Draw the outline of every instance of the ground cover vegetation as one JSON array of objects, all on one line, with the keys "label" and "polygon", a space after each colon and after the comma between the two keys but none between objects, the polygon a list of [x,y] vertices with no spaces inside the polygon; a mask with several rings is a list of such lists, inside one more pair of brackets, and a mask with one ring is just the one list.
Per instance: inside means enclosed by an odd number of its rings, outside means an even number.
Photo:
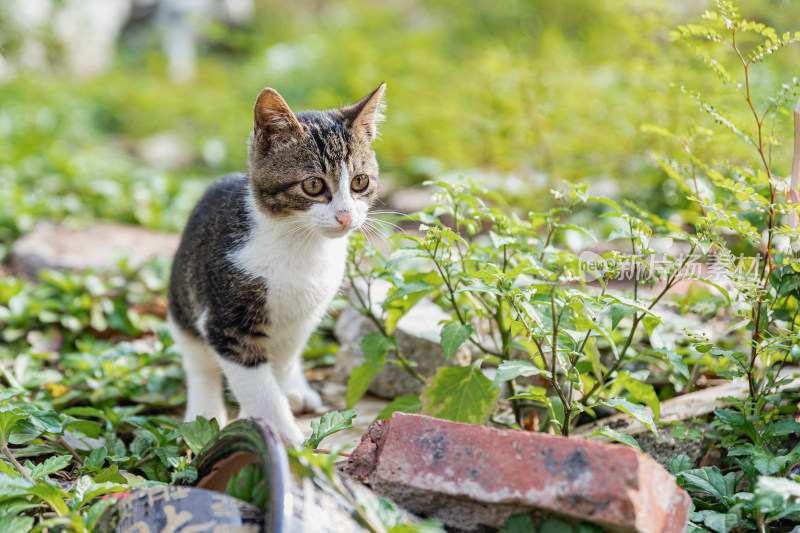
[{"label": "ground cover vegetation", "polygon": [[[724,457],[718,467],[676,454],[669,469],[694,497],[692,528],[698,531],[790,531],[800,520],[797,390],[785,388],[798,361],[799,268],[785,180],[791,160],[791,110],[798,96],[796,28],[780,27],[800,8],[788,2],[717,2],[698,9],[683,4],[550,2],[452,3],[444,0],[423,5],[331,3],[287,7],[265,2],[250,28],[209,28],[198,79],[189,89],[163,79],[163,60],[140,40],[122,47],[116,68],[95,80],[72,82],[40,73],[0,83],[0,257],[41,218],[77,223],[108,219],[177,231],[212,174],[241,169],[248,123],[250,101],[264,83],[265,71],[294,107],[333,107],[385,76],[393,94],[379,152],[386,174],[402,185],[426,180],[436,195],[430,207],[390,222],[412,228],[404,233],[379,224],[383,236],[355,235],[347,275],[367,281],[354,297],[379,330],[361,344],[367,361],[351,376],[346,399],[352,407],[384,365],[397,364],[418,375],[392,338],[398,319],[422,298],[430,298],[451,316],[440,337],[446,356],[468,346],[475,357],[472,366],[442,368],[425,382],[423,395],[397,398],[382,415],[397,409],[461,421],[567,434],[579,423],[610,411],[624,411],[657,433],[661,401],[698,388],[703,379],[744,380],[747,393],[705,419],[666,426],[675,438],[704,439]],[[190,458],[218,429],[213,421],[178,422],[185,398],[179,361],[163,323],[168,264],[158,260],[132,270],[122,258],[114,272],[42,272],[37,281],[3,274],[0,286],[0,525],[11,532],[48,529],[89,530],[109,501],[98,497],[135,486],[193,480]],[[138,142],[167,128],[175,129],[190,147],[191,160],[175,170],[157,170],[137,157]],[[328,434],[349,425],[357,410],[323,416],[297,460],[329,476],[333,457],[310,452]],[[331,344],[324,327],[307,354],[309,364],[330,364]],[[264,488],[248,471],[229,490],[258,503]],[[487,181],[441,179],[447,168],[486,168]],[[384,501],[364,506],[395,531],[407,531]],[[376,307],[370,287],[378,279],[391,284],[389,296]],[[605,426],[597,434],[636,448],[636,439]],[[492,173],[511,172],[523,185],[507,189]],[[702,324],[710,319],[725,325],[725,334],[711,337]],[[12,30],[0,37],[1,51],[13,52],[16,42]],[[535,530],[522,516],[508,523],[507,531]],[[539,532],[567,531],[570,526],[552,521]]]}]

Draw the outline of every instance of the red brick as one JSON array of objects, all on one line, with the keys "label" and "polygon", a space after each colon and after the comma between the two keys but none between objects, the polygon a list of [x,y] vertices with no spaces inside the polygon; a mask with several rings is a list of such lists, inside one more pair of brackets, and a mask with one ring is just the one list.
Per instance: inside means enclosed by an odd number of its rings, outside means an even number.
[{"label": "red brick", "polygon": [[373,489],[417,513],[441,519],[448,525],[468,530],[477,529],[479,524],[500,528],[508,515],[520,512],[530,512],[540,516],[551,515],[593,522],[613,532],[669,533],[686,531],[691,498],[677,486],[673,477],[650,457],[629,447],[530,432],[508,431],[441,420],[419,415],[394,413],[387,436],[385,428],[381,430],[382,451],[373,453],[377,466],[369,476]]},{"label": "red brick", "polygon": [[381,450],[390,426],[390,420],[385,419],[381,420],[377,420],[370,424],[362,437],[359,445],[351,454],[345,467],[344,472],[350,477],[362,483],[370,483],[373,481],[375,470]]}]

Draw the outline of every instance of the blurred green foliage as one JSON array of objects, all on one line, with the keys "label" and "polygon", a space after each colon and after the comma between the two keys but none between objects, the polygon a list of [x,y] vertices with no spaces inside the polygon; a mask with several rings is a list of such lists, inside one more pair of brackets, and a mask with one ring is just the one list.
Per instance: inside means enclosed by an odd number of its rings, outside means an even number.
[{"label": "blurred green foliage", "polygon": [[[692,86],[707,102],[726,98],[694,59],[669,42],[668,30],[711,6],[702,3],[647,0],[607,2],[523,0],[462,2],[457,0],[369,2],[351,0],[282,2],[259,0],[256,15],[240,28],[207,23],[200,43],[197,79],[183,85],[170,82],[156,32],[144,26],[122,36],[113,68],[104,75],[83,81],[71,79],[56,60],[46,72],[25,71],[0,85],[0,244],[5,247],[40,218],[109,218],[157,228],[178,230],[204,186],[222,172],[244,170],[252,101],[265,84],[277,88],[295,109],[336,107],[351,102],[386,80],[388,111],[381,139],[376,146],[385,174],[407,184],[452,170],[475,168],[516,175],[517,180],[499,179],[497,188],[509,187],[520,200],[542,208],[540,191],[564,179],[598,182],[607,194],[620,190],[632,200],[647,200],[657,212],[680,210],[687,202],[647,155],[659,141],[655,134],[641,131],[641,124],[658,124],[676,132],[684,129],[695,108],[668,84]],[[175,135],[188,149],[189,158],[171,170],[155,169],[140,157],[142,141],[165,132]],[[748,0],[741,5],[744,16],[765,21],[781,32],[788,21],[800,18],[800,5],[786,0]],[[781,51],[752,83],[755,88],[784,81],[800,70],[800,57]],[[711,142],[701,157],[734,156],[741,147],[734,138]],[[20,43],[7,28],[0,40],[0,54],[13,57]],[[779,147],[775,155],[777,171],[788,172],[789,147]]]}]

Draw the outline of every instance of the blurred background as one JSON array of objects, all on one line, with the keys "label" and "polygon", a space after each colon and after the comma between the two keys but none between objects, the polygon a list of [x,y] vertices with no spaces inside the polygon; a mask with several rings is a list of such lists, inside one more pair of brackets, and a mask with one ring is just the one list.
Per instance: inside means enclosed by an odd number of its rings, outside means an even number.
[{"label": "blurred background", "polygon": [[[263,86],[276,87],[294,110],[335,107],[354,102],[386,80],[387,118],[376,146],[387,199],[427,179],[463,175],[483,178],[521,208],[540,208],[549,197],[543,192],[563,180],[590,181],[602,194],[633,199],[666,216],[679,215],[687,200],[654,162],[653,150],[677,158],[683,149],[644,125],[654,125],[690,137],[701,113],[680,90],[681,85],[723,108],[736,94],[708,72],[693,52],[670,42],[669,33],[676,25],[697,22],[709,3],[692,0],[386,0],[1,0],[0,5],[0,261],[13,242],[42,218],[79,223],[106,218],[157,229],[180,230],[194,202],[210,182],[223,173],[244,170],[254,99]],[[800,29],[800,3],[795,0],[739,0],[743,16],[773,25],[779,32]],[[794,50],[780,50],[774,60],[750,73],[754,88],[767,96],[800,74],[800,58]],[[692,148],[704,156],[733,158],[749,150],[742,142],[720,134]],[[789,113],[773,133],[786,139],[781,151],[772,155],[782,176],[790,171]],[[727,52],[731,70],[737,58]]]}]

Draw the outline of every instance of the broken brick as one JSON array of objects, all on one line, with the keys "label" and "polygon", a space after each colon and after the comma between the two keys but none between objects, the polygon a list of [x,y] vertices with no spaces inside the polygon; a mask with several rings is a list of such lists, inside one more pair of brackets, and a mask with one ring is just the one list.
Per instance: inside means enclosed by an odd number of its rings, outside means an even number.
[{"label": "broken brick", "polygon": [[669,533],[686,531],[691,498],[676,483],[673,477],[650,457],[630,447],[544,434],[502,430],[395,412],[390,423],[380,428],[382,448],[368,436],[351,457],[351,463],[360,465],[361,478],[370,480],[373,489],[418,514],[439,519],[451,527],[469,531],[486,526],[500,528],[510,514],[525,512],[537,517],[552,516],[595,523],[612,532]]},{"label": "broken brick", "polygon": [[377,420],[370,424],[365,432],[362,436],[358,447],[352,452],[344,469],[345,474],[359,482],[368,484],[372,482],[380,453],[390,426],[390,420],[384,419],[382,420]]}]

